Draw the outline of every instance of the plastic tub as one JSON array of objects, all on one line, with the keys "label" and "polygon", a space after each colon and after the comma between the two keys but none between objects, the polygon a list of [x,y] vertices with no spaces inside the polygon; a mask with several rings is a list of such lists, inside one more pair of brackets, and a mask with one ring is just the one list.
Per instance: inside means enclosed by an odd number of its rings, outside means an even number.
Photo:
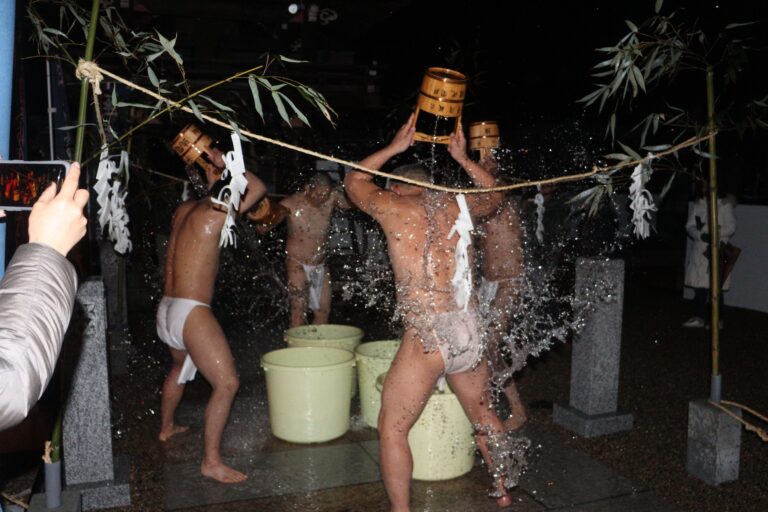
[{"label": "plastic tub", "polygon": [[[343,349],[353,352],[360,343],[364,335],[364,331],[358,327],[338,324],[321,324],[317,325],[308,325],[291,328],[285,331],[284,338],[289,347],[318,347]],[[354,372],[351,381],[351,397],[357,393],[357,380]]]},{"label": "plastic tub", "polygon": [[265,370],[270,424],[273,435],[286,441],[297,443],[325,442],[339,437],[348,431],[350,424],[350,405],[349,382],[354,372],[355,357],[348,351],[336,348],[299,347],[273,350],[262,357],[261,365]]},{"label": "plastic tub", "polygon": [[[428,481],[446,480],[461,476],[471,471],[474,463],[475,444],[473,428],[457,398],[446,384],[445,391],[435,390],[419,418],[410,431],[408,439],[413,459],[413,479]],[[377,387],[379,391],[383,388],[384,374],[377,379]]]},{"label": "plastic tub", "polygon": [[400,340],[384,340],[361,343],[355,350],[357,367],[358,385],[360,396],[361,413],[363,421],[370,427],[376,428],[381,402],[381,395],[376,386],[376,381],[379,375],[388,371],[392,361],[400,345]]}]

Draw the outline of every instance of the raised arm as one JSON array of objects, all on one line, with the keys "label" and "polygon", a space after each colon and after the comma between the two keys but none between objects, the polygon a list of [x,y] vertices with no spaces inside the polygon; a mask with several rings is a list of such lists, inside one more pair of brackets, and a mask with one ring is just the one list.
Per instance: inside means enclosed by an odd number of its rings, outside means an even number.
[{"label": "raised arm", "polygon": [[[344,183],[347,194],[352,203],[360,209],[373,216],[378,212],[382,212],[390,210],[397,198],[395,193],[385,190],[373,183],[373,175],[359,171],[351,171],[345,176]],[[413,143],[413,138],[415,131],[415,117],[412,113],[407,122],[398,131],[391,142],[386,146],[370,155],[361,161],[360,165],[371,169],[378,170],[394,156],[407,150]]]},{"label": "raised arm", "polygon": [[245,175],[248,183],[247,185],[246,192],[241,201],[239,209],[240,212],[246,212],[266,195],[267,190],[265,184],[251,172],[246,170]]},{"label": "raised arm", "polygon": [[[496,180],[493,174],[480,165],[469,158],[466,153],[466,140],[462,129],[458,129],[456,133],[451,134],[448,149],[449,152],[454,159],[468,174],[476,186],[485,188],[496,186]],[[504,195],[500,192],[476,194],[471,194],[467,196],[467,202],[473,215],[481,217],[491,213],[500,205]]]}]

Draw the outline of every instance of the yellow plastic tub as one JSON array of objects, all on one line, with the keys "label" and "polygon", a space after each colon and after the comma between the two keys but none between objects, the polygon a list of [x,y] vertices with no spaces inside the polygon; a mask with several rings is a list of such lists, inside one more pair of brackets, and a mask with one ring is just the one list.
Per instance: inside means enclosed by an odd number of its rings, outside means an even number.
[{"label": "yellow plastic tub", "polygon": [[376,381],[379,375],[388,371],[400,345],[400,340],[383,340],[361,343],[355,350],[362,419],[368,426],[376,428],[381,402],[381,395],[376,386]]},{"label": "yellow plastic tub", "polygon": [[[334,324],[322,324],[318,325],[308,325],[291,328],[285,331],[284,338],[289,347],[314,347],[335,348],[347,350],[353,352],[360,343],[364,335],[364,331],[357,327],[348,325]],[[351,387],[351,396],[355,395],[357,391],[357,380],[355,375],[353,374],[350,385]]]},{"label": "yellow plastic tub", "polygon": [[[409,433],[408,439],[414,463],[412,477],[417,480],[434,481],[452,479],[470,472],[474,463],[475,444],[473,428],[457,398],[446,384],[445,391],[435,390],[419,418]],[[383,388],[385,374],[376,379],[378,391]]]},{"label": "yellow plastic tub", "polygon": [[273,435],[286,441],[297,443],[325,442],[339,437],[348,431],[350,424],[350,405],[349,382],[354,372],[355,357],[351,352],[339,348],[297,347],[272,351],[262,356],[261,365],[265,370],[270,424]]}]

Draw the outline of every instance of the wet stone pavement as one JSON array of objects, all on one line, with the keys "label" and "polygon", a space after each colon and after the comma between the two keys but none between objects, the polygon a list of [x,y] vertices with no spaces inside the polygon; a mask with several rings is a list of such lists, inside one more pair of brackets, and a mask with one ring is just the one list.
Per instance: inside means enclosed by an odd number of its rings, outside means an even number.
[{"label": "wet stone pavement", "polygon": [[[203,412],[210,388],[200,377],[189,385],[177,415],[178,422],[192,427],[188,433],[177,436],[163,447],[163,496],[155,497],[163,510],[329,511],[370,512],[388,510],[378,464],[378,444],[376,430],[365,425],[360,418],[358,396],[353,399],[350,431],[340,438],[326,443],[298,444],[284,442],[272,436],[269,426],[265,381],[258,362],[259,356],[283,345],[277,332],[260,340],[258,351],[247,345],[233,345],[241,377],[241,385],[223,441],[223,454],[227,463],[249,475],[249,480],[241,484],[225,486],[202,477],[199,472]],[[517,489],[513,491],[514,506],[509,509],[522,512],[556,510],[644,512],[677,511],[651,492],[638,486],[580,451],[569,447],[542,428],[529,424],[524,433],[534,441],[531,462]],[[413,510],[439,512],[494,511],[499,509],[487,495],[491,480],[477,455],[474,469],[465,476],[446,481],[413,483]]]},{"label": "wet stone pavement", "polygon": [[[708,359],[706,332],[687,330],[678,326],[689,314],[688,307],[670,287],[674,281],[664,274],[650,280],[645,273],[628,282],[623,338],[619,406],[635,414],[634,430],[593,439],[581,439],[551,422],[552,404],[567,402],[570,366],[570,344],[560,344],[527,365],[517,382],[530,417],[524,433],[532,439],[534,449],[527,472],[512,494],[514,511],[570,510],[595,512],[674,511],[708,512],[768,510],[768,486],[763,478],[767,452],[754,435],[743,433],[740,481],[718,487],[710,487],[685,473],[687,400],[706,396]],[[154,305],[159,298],[138,287],[131,302],[132,351],[128,375],[112,375],[114,452],[130,457],[132,505],[117,512],[157,511],[356,512],[388,511],[388,504],[377,463],[377,432],[361,422],[358,398],[353,399],[351,429],[341,438],[322,444],[296,444],[280,441],[270,433],[264,374],[258,362],[265,353],[284,346],[281,333],[286,318],[271,318],[265,325],[243,322],[243,316],[219,314],[231,344],[242,383],[222,443],[223,458],[249,475],[247,483],[231,486],[218,485],[198,475],[202,452],[202,420],[210,386],[199,376],[187,387],[176,417],[179,423],[191,425],[190,431],[164,443],[157,442],[159,390],[170,361],[165,347],[154,339]],[[764,384],[764,332],[768,332],[768,315],[727,308],[726,349],[723,364],[730,371],[727,395],[758,407],[768,401]],[[487,495],[491,479],[477,457],[473,471],[459,478],[438,482],[413,482],[413,510],[423,512],[500,510]],[[379,314],[338,306],[330,321],[361,326],[366,331],[364,342],[395,337]]]}]

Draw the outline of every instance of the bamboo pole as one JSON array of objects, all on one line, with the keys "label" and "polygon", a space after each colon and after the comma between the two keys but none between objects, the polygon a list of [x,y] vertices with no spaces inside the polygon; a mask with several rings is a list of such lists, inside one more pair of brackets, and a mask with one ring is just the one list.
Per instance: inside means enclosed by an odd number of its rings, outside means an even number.
[{"label": "bamboo pole", "polygon": [[[75,161],[79,162],[82,157],[84,138],[84,126],[86,119],[86,113],[89,82],[84,77],[81,81],[81,86],[76,137],[75,152]],[[85,53],[85,59],[89,60],[92,59],[95,42],[100,0],[92,0],[92,8],[88,36]],[[55,423],[51,438],[52,446],[52,462],[56,462],[60,459],[61,445],[61,439],[64,396],[60,405],[60,410]]]},{"label": "bamboo pole", "polygon": [[718,403],[721,399],[721,378],[719,364],[720,341],[719,337],[720,331],[719,326],[720,310],[719,306],[720,290],[718,205],[717,203],[718,193],[716,150],[716,142],[714,132],[714,117],[715,99],[712,67],[708,66],[706,72],[708,126],[709,136],[708,141],[709,163],[709,184],[708,203],[710,246],[710,303],[711,307],[710,322],[710,328],[712,359],[712,368],[710,388],[710,399]]},{"label": "bamboo pole", "polygon": [[[80,162],[82,157],[84,138],[88,92],[89,82],[87,78],[82,78],[81,83],[80,98],[79,102],[77,127],[75,149],[75,161]],[[92,60],[96,36],[96,30],[98,23],[98,19],[100,0],[92,0],[92,8],[88,35],[84,57],[86,61]]]}]

